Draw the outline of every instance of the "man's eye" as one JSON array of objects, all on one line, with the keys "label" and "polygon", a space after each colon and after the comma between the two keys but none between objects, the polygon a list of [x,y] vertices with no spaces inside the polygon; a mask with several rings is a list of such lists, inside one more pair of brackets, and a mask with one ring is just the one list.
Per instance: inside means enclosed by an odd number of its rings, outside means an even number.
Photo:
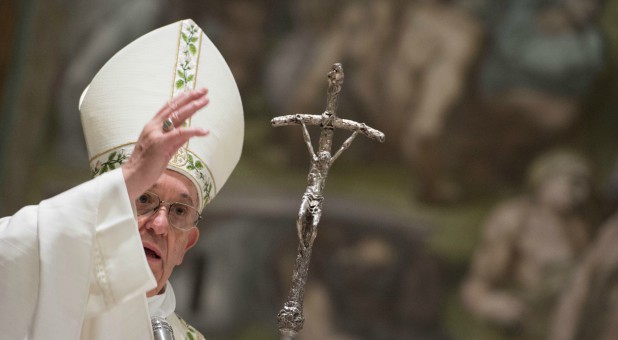
[{"label": "man's eye", "polygon": [[174,205],[172,211],[173,209],[173,213],[178,216],[183,216],[187,214],[188,210],[187,208],[181,205]]},{"label": "man's eye", "polygon": [[137,202],[143,204],[149,203],[150,199],[149,195],[143,194],[142,195],[138,197]]}]

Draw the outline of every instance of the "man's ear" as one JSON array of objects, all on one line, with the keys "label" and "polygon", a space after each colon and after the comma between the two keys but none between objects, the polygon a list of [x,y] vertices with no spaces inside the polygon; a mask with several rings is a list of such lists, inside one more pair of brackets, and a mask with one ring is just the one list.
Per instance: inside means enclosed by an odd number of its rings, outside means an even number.
[{"label": "man's ear", "polygon": [[187,251],[194,246],[197,242],[199,238],[199,229],[196,227],[189,229],[188,241],[187,244],[185,248],[185,252]]}]

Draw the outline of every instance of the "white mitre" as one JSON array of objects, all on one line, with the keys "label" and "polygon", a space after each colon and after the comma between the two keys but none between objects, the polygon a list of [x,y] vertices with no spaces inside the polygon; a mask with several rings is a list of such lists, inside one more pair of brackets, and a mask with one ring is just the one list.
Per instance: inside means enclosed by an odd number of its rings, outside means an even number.
[{"label": "white mitre", "polygon": [[210,103],[187,121],[187,125],[205,128],[210,131],[209,136],[192,139],[180,149],[168,164],[168,168],[187,176],[197,187],[200,210],[214,198],[228,178],[239,160],[242,149],[244,133],[243,109],[238,89],[232,74],[223,57],[210,40],[192,20],[183,20],[155,30],[139,38],[121,50],[106,63],[83,93],[80,102],[81,118],[89,156],[90,167],[94,176],[119,167],[130,155],[143,127],[159,110],[166,102],[184,91],[208,87]]}]

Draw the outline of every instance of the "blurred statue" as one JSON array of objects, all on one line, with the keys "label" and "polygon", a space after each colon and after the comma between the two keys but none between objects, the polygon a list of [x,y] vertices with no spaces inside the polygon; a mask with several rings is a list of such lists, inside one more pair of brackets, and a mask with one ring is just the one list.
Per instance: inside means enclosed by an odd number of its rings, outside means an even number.
[{"label": "blurred statue", "polygon": [[618,158],[614,160],[614,163],[610,172],[608,181],[604,188],[604,194],[609,206],[611,211],[616,208],[614,207],[618,207]]},{"label": "blurred statue", "polygon": [[398,38],[394,45],[394,57],[385,65],[387,93],[384,103],[386,108],[384,114],[394,116],[389,123],[392,130],[396,131],[395,137],[401,143],[402,155],[418,178],[418,193],[421,199],[432,202],[440,202],[451,201],[457,198],[458,190],[448,178],[443,141],[446,133],[445,128],[447,118],[456,108],[465,92],[472,66],[478,57],[483,35],[480,25],[465,11],[447,2],[439,0],[412,2],[404,11]]},{"label": "blurred statue", "polygon": [[549,313],[561,288],[581,254],[589,243],[592,232],[585,207],[591,200],[591,171],[588,163],[578,155],[564,151],[555,151],[540,158],[533,164],[530,173],[531,192],[503,203],[494,209],[483,226],[481,242],[474,256],[469,273],[462,286],[463,303],[468,310],[480,318],[509,330],[525,335],[526,339],[543,339],[546,331]]},{"label": "blurred statue", "polygon": [[576,269],[575,273],[561,297],[551,324],[549,339],[554,340],[598,339],[603,340],[618,339],[618,246],[618,214],[614,214],[603,226],[590,250]]}]

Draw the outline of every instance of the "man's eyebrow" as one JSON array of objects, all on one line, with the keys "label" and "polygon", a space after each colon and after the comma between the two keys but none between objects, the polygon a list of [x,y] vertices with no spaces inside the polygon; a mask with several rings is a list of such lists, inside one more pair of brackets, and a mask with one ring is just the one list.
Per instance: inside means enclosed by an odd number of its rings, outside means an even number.
[{"label": "man's eyebrow", "polygon": [[192,205],[194,204],[194,202],[192,198],[189,194],[183,192],[179,195],[183,198],[187,198],[185,199],[189,200]]},{"label": "man's eyebrow", "polygon": [[[182,192],[178,195],[182,198],[188,200],[191,205],[195,205],[195,203],[192,197],[192,196],[185,192]],[[157,188],[157,184],[155,183],[150,189],[150,190],[155,189]]]}]

